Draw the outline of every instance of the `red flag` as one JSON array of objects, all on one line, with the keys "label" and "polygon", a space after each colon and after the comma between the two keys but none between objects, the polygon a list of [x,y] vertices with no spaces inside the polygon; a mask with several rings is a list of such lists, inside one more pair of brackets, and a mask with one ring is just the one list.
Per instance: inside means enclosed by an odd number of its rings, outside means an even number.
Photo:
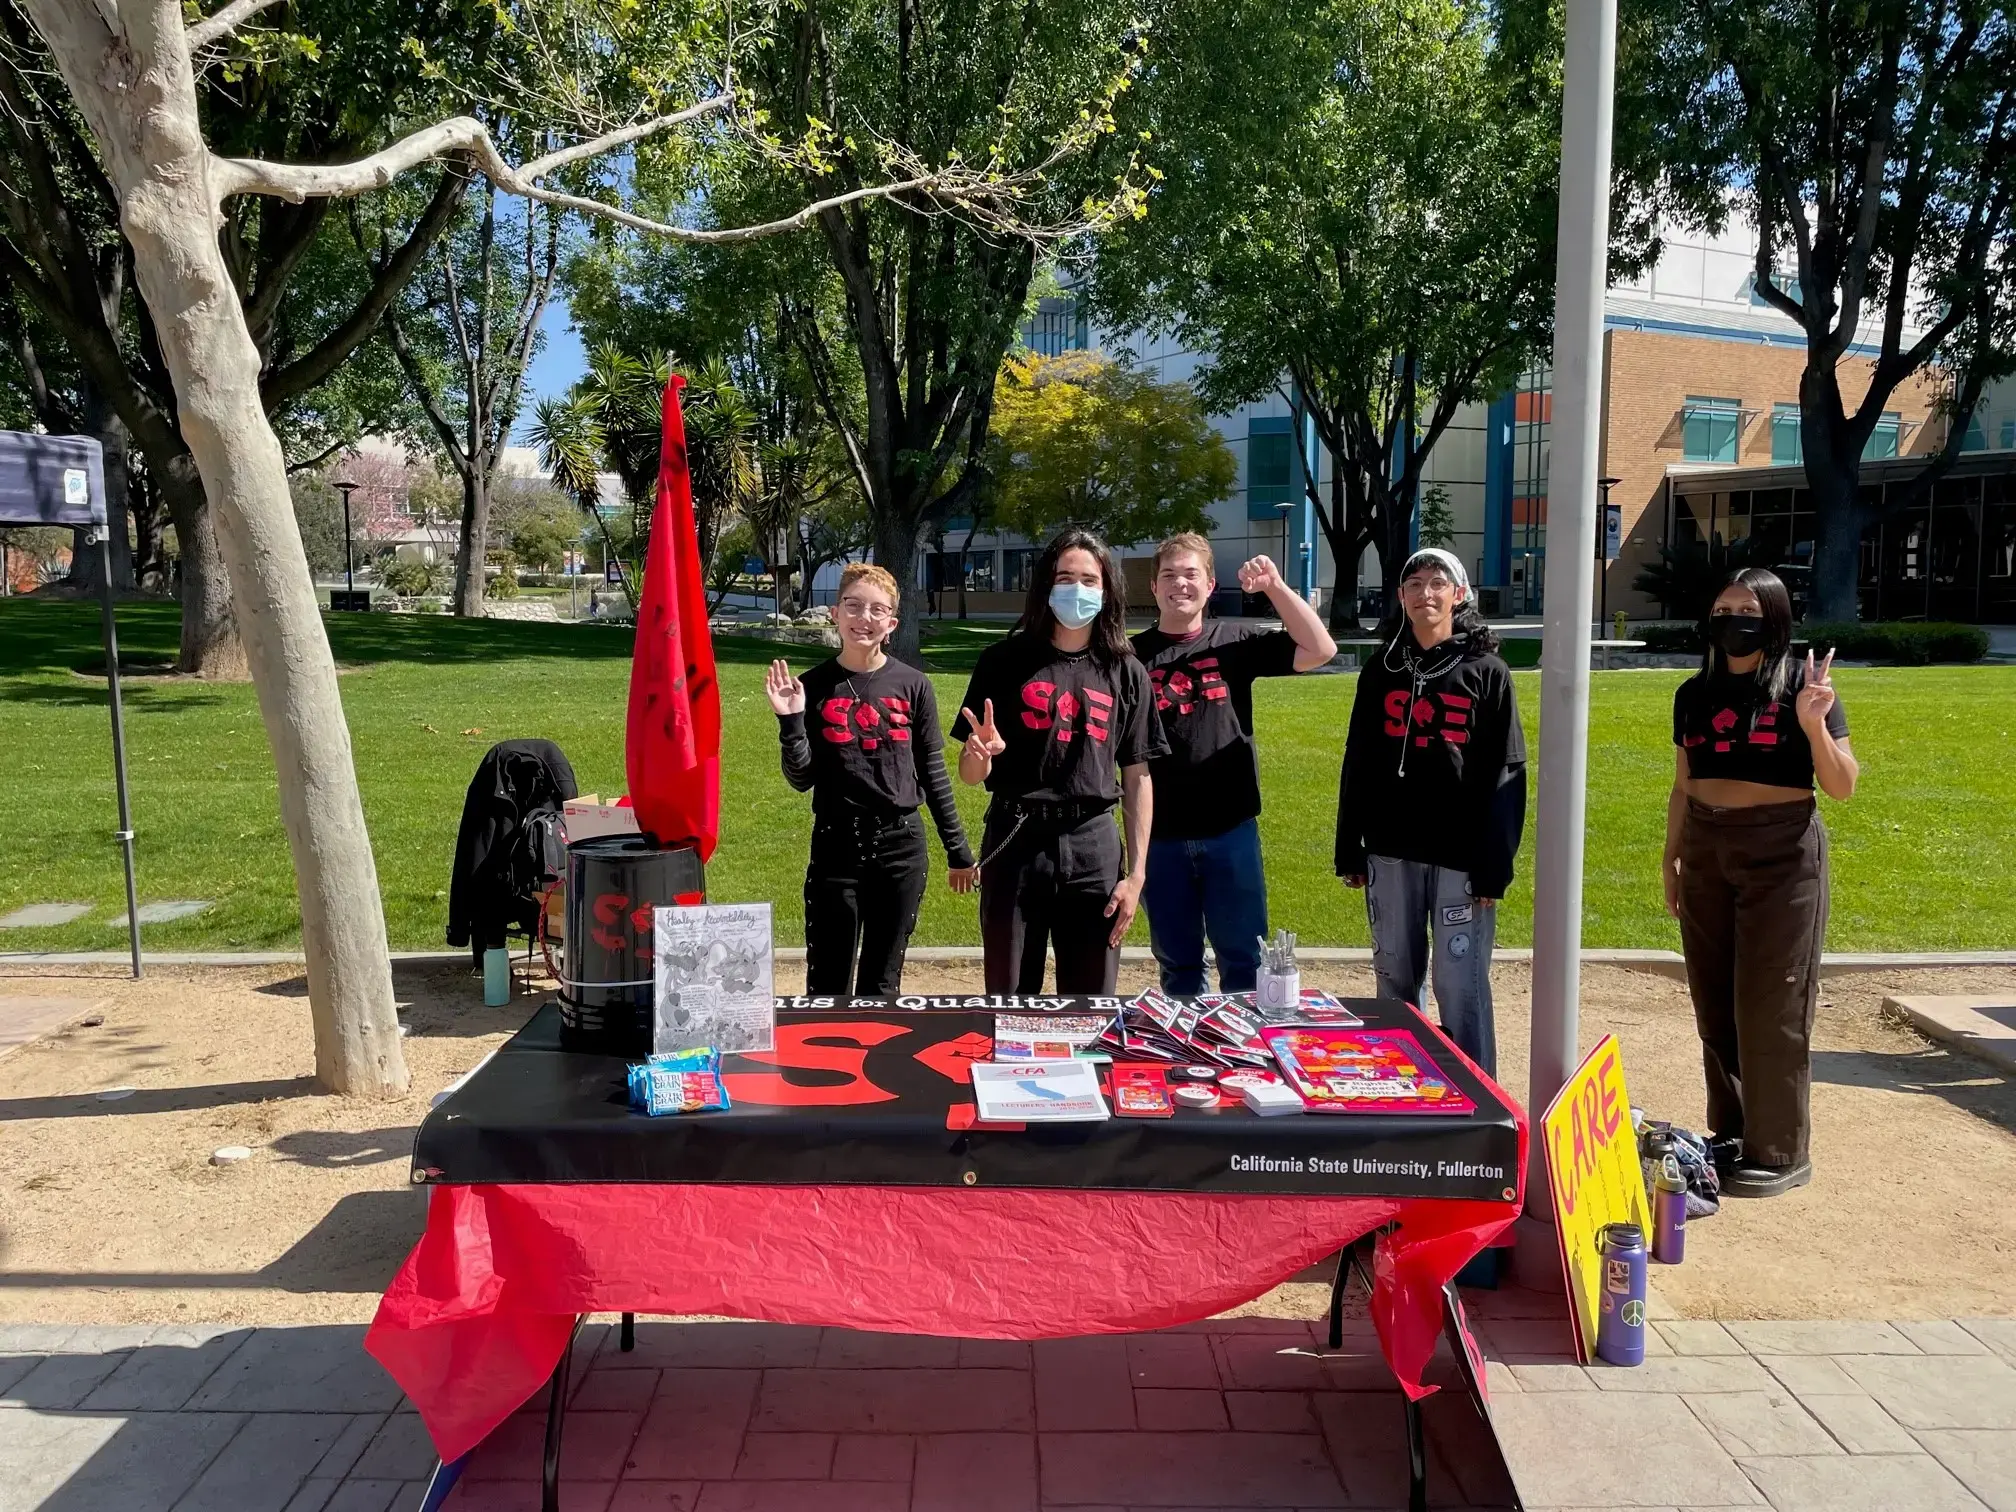
[{"label": "red flag", "polygon": [[679,392],[686,380],[674,373],[665,389],[660,468],[638,616],[626,729],[626,771],[641,830],[665,845],[694,844],[705,862],[716,848],[719,823],[721,712],[693,507]]}]

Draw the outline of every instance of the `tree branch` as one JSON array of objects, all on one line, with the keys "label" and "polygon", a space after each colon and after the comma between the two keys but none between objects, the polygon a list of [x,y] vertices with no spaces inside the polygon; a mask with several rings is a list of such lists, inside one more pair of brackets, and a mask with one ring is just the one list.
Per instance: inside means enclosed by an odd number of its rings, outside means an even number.
[{"label": "tree branch", "polygon": [[449,165],[436,194],[401,247],[375,270],[371,287],[346,320],[297,360],[267,374],[261,384],[262,403],[271,415],[292,399],[322,383],[369,337],[451,221],[470,178],[461,165]]},{"label": "tree branch", "polygon": [[213,15],[188,25],[184,34],[189,51],[193,54],[202,48],[227,39],[241,25],[255,14],[281,2],[281,0],[232,0]]}]

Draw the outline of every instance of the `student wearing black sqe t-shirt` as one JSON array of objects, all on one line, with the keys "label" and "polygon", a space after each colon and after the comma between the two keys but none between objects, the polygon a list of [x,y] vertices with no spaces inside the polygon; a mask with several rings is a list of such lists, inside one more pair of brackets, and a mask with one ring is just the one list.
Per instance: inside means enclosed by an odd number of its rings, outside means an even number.
[{"label": "student wearing black sqe t-shirt", "polygon": [[[952,734],[965,742],[958,765],[963,782],[986,785],[992,795],[981,845],[981,922],[988,992],[1041,992],[1047,942],[1057,955],[1056,990],[1061,993],[1110,994],[1116,986],[1119,945],[1135,914],[1144,878],[1153,807],[1149,762],[1165,752],[1148,677],[1126,638],[1124,594],[1116,558],[1095,535],[1072,529],[1053,540],[1034,564],[1025,611],[1008,638],[981,653]],[[1116,803],[1122,807],[1126,830],[1125,859],[1113,815]]]},{"label": "student wearing black sqe t-shirt", "polygon": [[1206,991],[1205,944],[1207,933],[1218,964],[1220,991],[1241,993],[1256,986],[1260,939],[1268,934],[1267,898],[1257,818],[1261,805],[1253,730],[1252,689],[1256,678],[1288,675],[1324,665],[1336,655],[1336,645],[1311,606],[1287,585],[1272,561],[1263,555],[1246,562],[1238,576],[1246,593],[1264,593],[1283,622],[1279,631],[1205,618],[1215,582],[1210,542],[1187,532],[1164,541],[1155,554],[1156,626],[1134,637],[1133,646],[1147,668],[1170,754],[1150,764],[1156,797],[1144,899],[1163,990],[1188,997]]},{"label": "student wearing black sqe t-shirt", "polygon": [[924,672],[889,658],[882,647],[897,626],[896,581],[880,566],[853,564],[844,570],[834,614],[843,649],[796,680],[783,660],[772,664],[765,690],[778,717],[783,774],[796,790],[813,792],[814,827],[804,891],[808,993],[884,997],[899,992],[905,956],[927,881],[928,854],[918,806],[928,803],[946,853],[952,890],[970,892],[978,881],[946,770],[935,693]]},{"label": "student wearing black sqe t-shirt", "polygon": [[1802,668],[1790,656],[1792,614],[1789,593],[1775,573],[1746,568],[1732,575],[1710,610],[1702,669],[1676,689],[1673,717],[1677,775],[1669,798],[1663,873],[1667,908],[1679,920],[1690,989],[1701,1039],[1713,1149],[1727,1196],[1768,1198],[1810,1182],[1809,1135],[1810,1041],[1829,898],[1827,836],[1813,797],[1813,786],[1844,802],[1854,791],[1860,770],[1849,748],[1846,718],[1830,682],[1832,652],[1816,667],[1810,650]]}]

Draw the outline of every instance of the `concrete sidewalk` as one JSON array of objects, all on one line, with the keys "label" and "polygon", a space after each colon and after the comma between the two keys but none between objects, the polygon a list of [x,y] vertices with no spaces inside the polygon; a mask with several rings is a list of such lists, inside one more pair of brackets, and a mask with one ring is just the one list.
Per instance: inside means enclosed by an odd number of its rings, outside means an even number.
[{"label": "concrete sidewalk", "polygon": [[[564,1455],[566,1512],[1039,1512],[1131,1508],[1397,1508],[1405,1504],[1405,1460],[1398,1398],[1364,1323],[1352,1324],[1341,1353],[1322,1348],[1321,1325],[1274,1319],[1224,1319],[1149,1335],[1017,1344],[731,1323],[640,1323],[637,1351],[622,1355],[607,1324],[583,1329]],[[1660,1324],[1646,1365],[1629,1371],[1574,1366],[1547,1297],[1508,1292],[1472,1294],[1492,1377],[1495,1420],[1528,1509],[1773,1507],[1788,1512],[2016,1512],[2016,1322]],[[360,1347],[361,1328],[145,1329],[0,1327],[0,1512],[413,1512],[433,1458],[416,1414]],[[1509,1506],[1468,1405],[1446,1395],[1428,1402],[1432,1507]],[[536,1508],[543,1394],[479,1450],[449,1506],[529,1512]]]}]

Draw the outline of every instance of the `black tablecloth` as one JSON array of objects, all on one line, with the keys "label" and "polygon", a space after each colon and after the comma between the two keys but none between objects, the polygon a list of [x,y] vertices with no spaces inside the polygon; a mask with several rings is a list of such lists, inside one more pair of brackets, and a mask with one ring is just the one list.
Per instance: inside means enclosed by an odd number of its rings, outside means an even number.
[{"label": "black tablecloth", "polygon": [[[1510,1102],[1411,1007],[1391,1000],[1349,1000],[1367,1027],[1411,1030],[1476,1109],[1467,1115],[1305,1114],[1261,1118],[1236,1105],[1215,1112],[1182,1108],[1172,1117],[998,1129],[974,1127],[966,1064],[989,1055],[994,1009],[950,1005],[991,1000],[938,997],[900,1000],[944,1006],[906,1008],[884,1003],[780,998],[776,1051],[727,1057],[723,1068],[735,1105],[726,1112],[649,1118],[628,1107],[624,1059],[562,1048],[558,1007],[551,1001],[427,1117],[415,1141],[415,1183],[723,1183],[996,1187],[1383,1196],[1509,1200],[1518,1184],[1518,1131]],[[1067,1012],[1083,1003],[1047,998]]]}]

